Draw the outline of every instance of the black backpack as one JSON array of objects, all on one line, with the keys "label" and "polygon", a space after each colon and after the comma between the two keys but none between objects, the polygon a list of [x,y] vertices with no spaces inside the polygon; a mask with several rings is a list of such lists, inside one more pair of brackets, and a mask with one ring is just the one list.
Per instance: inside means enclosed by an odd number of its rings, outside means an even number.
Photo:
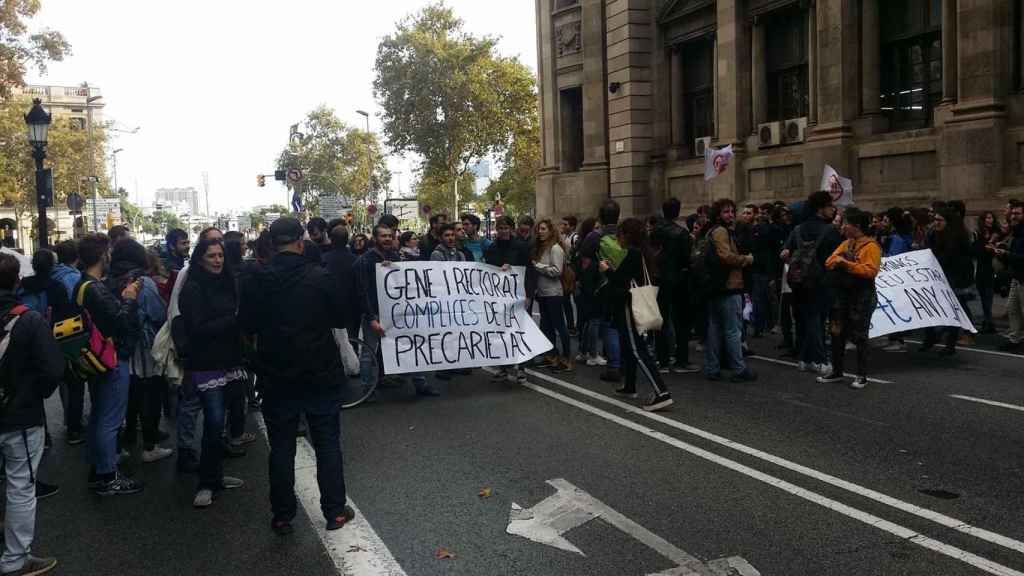
[{"label": "black backpack", "polygon": [[[15,326],[22,315],[30,310],[26,305],[17,305],[10,310],[0,321],[0,368],[2,368],[9,347],[11,342],[11,335]],[[0,412],[5,410],[11,398],[6,386],[0,386]]]},{"label": "black backpack", "polygon": [[791,287],[801,289],[813,290],[820,286],[824,277],[824,270],[818,259],[818,254],[822,241],[826,235],[824,231],[816,240],[804,240],[802,236],[802,229],[798,226],[795,232],[798,243],[798,247],[790,259],[787,280]]},{"label": "black backpack", "polygon": [[691,287],[694,294],[701,296],[707,296],[723,290],[727,276],[711,237],[716,228],[711,228],[705,235],[694,242],[690,260],[690,271]]}]

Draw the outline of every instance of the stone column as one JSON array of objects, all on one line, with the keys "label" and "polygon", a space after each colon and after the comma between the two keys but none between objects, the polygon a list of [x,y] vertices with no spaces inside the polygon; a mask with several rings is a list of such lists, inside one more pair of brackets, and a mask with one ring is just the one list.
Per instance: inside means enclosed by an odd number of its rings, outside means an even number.
[{"label": "stone column", "polygon": [[681,152],[685,147],[684,113],[683,98],[684,87],[683,74],[683,63],[682,44],[673,47],[671,53],[671,141],[673,148]]},{"label": "stone column", "polygon": [[767,120],[767,73],[766,40],[763,20],[755,16],[752,26],[751,57],[752,92],[752,130],[756,133],[758,126]]},{"label": "stone column", "polygon": [[942,0],[942,35],[943,97],[941,101],[951,103],[957,101],[958,65],[958,13],[957,0]]},{"label": "stone column", "polygon": [[881,114],[880,91],[880,29],[879,0],[862,0],[862,27],[861,82],[861,110],[863,116],[877,116]]},{"label": "stone column", "polygon": [[817,66],[818,54],[817,31],[817,11],[816,2],[813,0],[809,3],[808,10],[808,102],[809,111],[808,124],[813,125],[817,124],[818,117],[817,100],[818,88],[817,81],[818,75]]}]

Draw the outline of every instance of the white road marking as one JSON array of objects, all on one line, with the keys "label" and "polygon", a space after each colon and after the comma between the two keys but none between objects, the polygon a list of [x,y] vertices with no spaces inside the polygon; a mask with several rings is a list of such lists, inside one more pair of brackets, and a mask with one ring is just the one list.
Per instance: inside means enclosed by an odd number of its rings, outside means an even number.
[{"label": "white road marking", "polygon": [[[1024,359],[1024,355],[998,351],[970,347],[966,347],[958,345],[955,349],[960,350],[964,350],[994,356],[1017,359]],[[907,339],[905,342],[915,344],[923,344],[923,342],[918,340],[913,340]]]},{"label": "white road marking", "polygon": [[969,396],[953,394],[948,397],[963,400],[1004,408],[1012,410],[1024,412],[1024,406],[1016,405]]},{"label": "white road marking", "polygon": [[[797,363],[756,355],[748,357],[750,358],[759,360],[780,365],[789,366],[794,368],[798,367],[798,363]],[[869,377],[868,381],[873,383],[884,384],[895,384],[895,382]],[[856,375],[849,373],[844,373],[845,376],[853,379]],[[808,375],[812,377],[816,377],[815,373],[811,372]]]},{"label": "white road marking", "polygon": [[684,442],[666,434],[605,411],[586,403],[531,383],[524,383],[526,387],[544,395],[649,437],[698,457],[720,465],[813,503],[824,507],[915,544],[968,564],[988,573],[1000,576],[1024,576],[1024,572],[1019,571],[931,538],[913,530],[860,510],[778,478],[759,471],[737,462]]},{"label": "white road marking", "polygon": [[[596,518],[600,518],[675,563],[677,567],[661,574],[701,575],[707,573],[703,562],[643,527],[576,486],[563,479],[553,479],[546,482],[556,489],[556,493],[526,510],[513,503],[506,532],[583,556],[583,552],[566,540],[562,535]],[[736,568],[736,576],[760,576],[759,572],[738,556],[713,561],[720,567],[718,574],[729,574],[727,568]]]},{"label": "white road marking", "polygon": [[[298,438],[295,468],[295,487],[296,497],[302,504],[327,553],[341,576],[407,576],[387,547],[352,500],[348,498],[348,504],[355,512],[354,520],[341,529],[327,532],[320,507],[319,487],[317,482],[315,452],[306,438]],[[265,439],[267,439],[266,425],[261,413],[257,412],[255,416],[257,424]]]},{"label": "white road marking", "polygon": [[665,425],[784,468],[877,502],[994,544],[1024,554],[1024,542],[987,530],[974,526],[963,521],[901,500],[762,451],[661,415],[645,412],[641,408],[532,370],[526,370],[532,376],[591,398],[620,408],[630,413],[650,419]]}]

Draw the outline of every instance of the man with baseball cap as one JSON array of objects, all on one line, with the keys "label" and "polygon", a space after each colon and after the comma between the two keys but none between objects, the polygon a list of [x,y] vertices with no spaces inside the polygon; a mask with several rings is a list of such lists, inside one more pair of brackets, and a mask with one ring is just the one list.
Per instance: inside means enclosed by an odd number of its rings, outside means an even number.
[{"label": "man with baseball cap", "polygon": [[305,257],[304,228],[298,220],[286,216],[274,222],[269,231],[277,253],[272,260],[243,284],[239,315],[243,329],[256,337],[256,351],[253,361],[263,399],[263,410],[270,446],[270,480],[273,517],[271,527],[279,535],[290,534],[297,509],[294,488],[294,463],[300,414],[305,414],[317,461],[321,508],[329,530],[339,529],[353,519],[355,513],[346,503],[340,436],[341,385],[346,375],[331,330],[347,326],[346,313],[351,296],[339,290],[337,282],[321,267],[313,264]]}]

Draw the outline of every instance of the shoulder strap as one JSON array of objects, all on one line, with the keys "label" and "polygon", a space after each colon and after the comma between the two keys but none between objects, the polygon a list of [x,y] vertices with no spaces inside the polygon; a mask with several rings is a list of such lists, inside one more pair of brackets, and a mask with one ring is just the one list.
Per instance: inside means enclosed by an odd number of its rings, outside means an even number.
[{"label": "shoulder strap", "polygon": [[3,335],[0,339],[0,366],[2,366],[5,356],[10,344],[10,337],[14,327],[21,316],[30,309],[23,305],[17,305],[11,309],[5,317],[2,327],[0,327],[3,331]]},{"label": "shoulder strap", "polygon": [[79,307],[85,306],[84,305],[85,290],[92,281],[83,281],[79,286],[76,296],[76,302]]}]

